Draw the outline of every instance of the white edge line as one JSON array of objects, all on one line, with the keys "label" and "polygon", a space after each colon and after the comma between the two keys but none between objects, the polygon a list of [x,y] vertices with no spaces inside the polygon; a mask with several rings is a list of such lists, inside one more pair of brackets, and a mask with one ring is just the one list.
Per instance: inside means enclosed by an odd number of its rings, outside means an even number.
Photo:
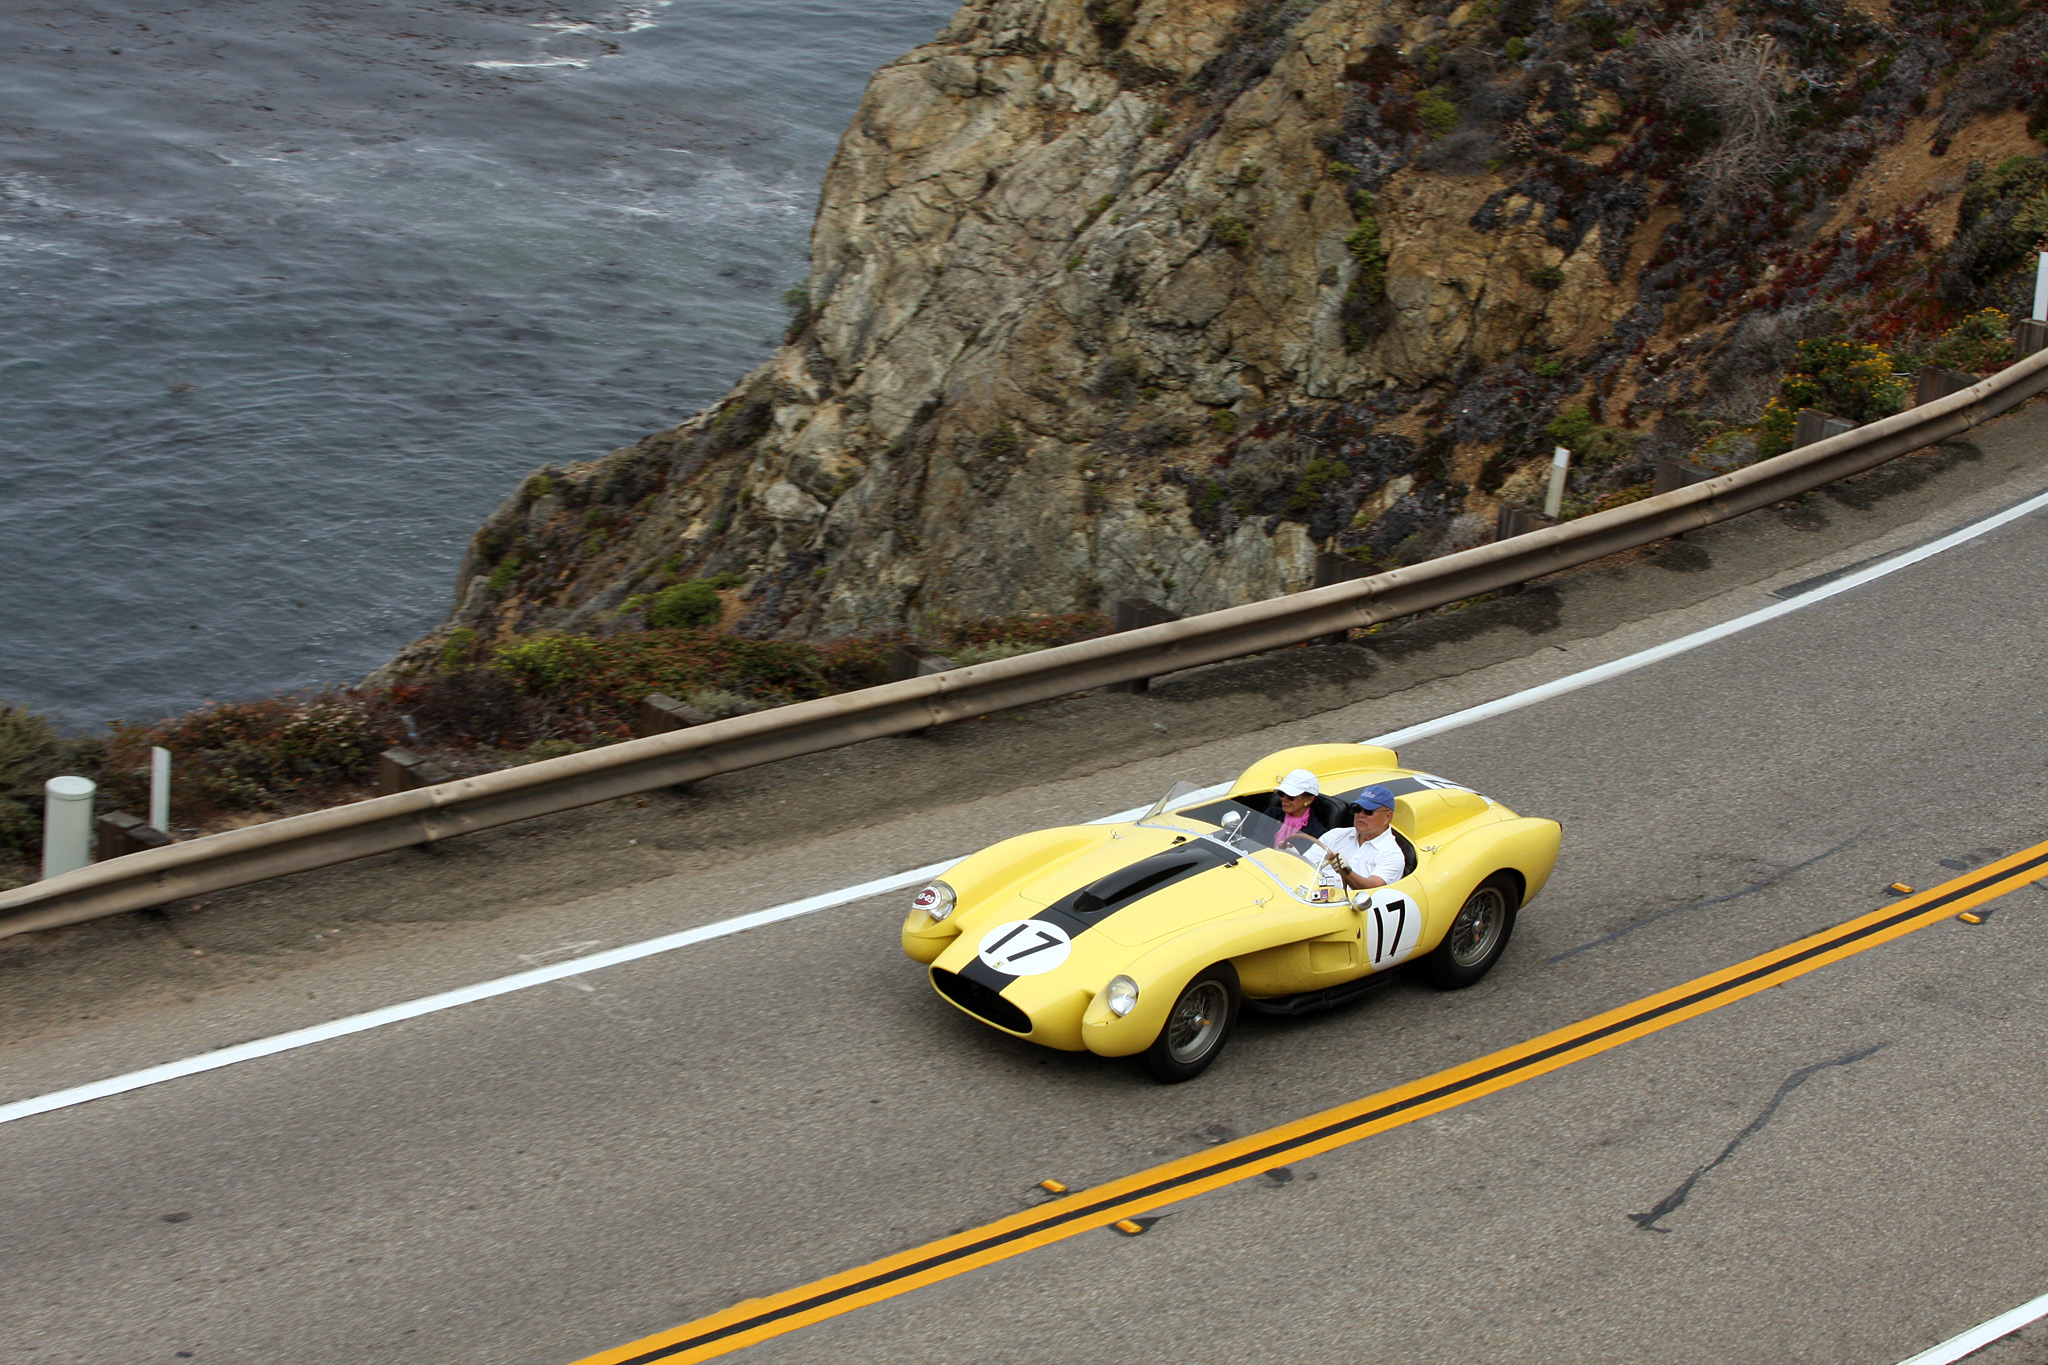
[{"label": "white edge line", "polygon": [[[690,929],[293,1031],[0,1106],[0,1124],[354,1034],[815,913],[910,886],[937,876],[960,859],[955,858]],[[1799,596],[1608,663],[1430,721],[1413,725],[1362,742],[1390,748],[1457,729],[1614,678],[1744,631],[1888,575],[1974,539],[2048,505],[2047,491],[1945,536]],[[1117,823],[1136,818],[1150,807],[1138,807],[1087,821],[1092,824]],[[1229,789],[1225,782],[1185,798],[1190,802],[1214,798]],[[1957,1358],[1926,1353],[1905,1365],[1928,1365]],[[2048,1296],[2039,1313],[2048,1315]]]},{"label": "white edge line", "polygon": [[1949,1365],[1993,1342],[2021,1329],[2048,1314],[2048,1293],[1907,1359],[1900,1365]]},{"label": "white edge line", "polygon": [[1392,748],[1507,713],[1628,673],[1760,625],[1890,574],[1962,544],[2048,505],[2048,493],[2043,493],[1983,520],[1798,596],[1631,655],[1487,703],[1404,728],[1366,742]]}]

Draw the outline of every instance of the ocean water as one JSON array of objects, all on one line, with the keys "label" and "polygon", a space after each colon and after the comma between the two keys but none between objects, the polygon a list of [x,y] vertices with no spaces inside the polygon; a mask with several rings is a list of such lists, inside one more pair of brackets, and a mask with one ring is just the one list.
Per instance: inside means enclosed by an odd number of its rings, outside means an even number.
[{"label": "ocean water", "polygon": [[781,294],[805,274],[808,231],[823,170],[873,68],[935,35],[951,14],[951,0],[349,0],[12,0],[0,9],[0,699],[53,713],[74,728],[359,677],[443,617],[468,534],[529,469],[593,457],[692,414],[770,352],[787,318]]}]

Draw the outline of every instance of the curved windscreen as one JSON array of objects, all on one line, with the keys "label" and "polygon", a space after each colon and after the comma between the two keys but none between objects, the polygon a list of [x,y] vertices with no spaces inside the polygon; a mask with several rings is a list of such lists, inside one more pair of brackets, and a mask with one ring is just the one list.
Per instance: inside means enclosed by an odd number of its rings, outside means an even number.
[{"label": "curved windscreen", "polygon": [[1205,841],[1256,867],[1292,900],[1309,903],[1349,902],[1350,896],[1335,873],[1325,871],[1326,849],[1307,835],[1297,834],[1282,842],[1280,819],[1264,810],[1227,797],[1213,797],[1213,789],[1179,782],[1136,823],[1145,827],[1171,829]]}]

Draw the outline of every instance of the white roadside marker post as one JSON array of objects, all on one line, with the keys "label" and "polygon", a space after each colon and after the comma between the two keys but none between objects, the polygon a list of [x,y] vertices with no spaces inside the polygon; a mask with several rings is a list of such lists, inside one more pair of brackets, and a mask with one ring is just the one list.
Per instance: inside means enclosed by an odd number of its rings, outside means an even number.
[{"label": "white roadside marker post", "polygon": [[162,833],[168,833],[171,755],[167,749],[153,746],[151,751],[150,826]]},{"label": "white roadside marker post", "polygon": [[1544,515],[1554,521],[1560,518],[1571,456],[1570,450],[1561,446],[1554,448],[1552,469],[1544,509]]},{"label": "white roadside marker post", "polygon": [[90,862],[95,782],[78,776],[57,776],[46,781],[43,877],[47,878],[87,866]]},{"label": "white roadside marker post", "polygon": [[2036,322],[2048,322],[2048,252],[2037,253],[2037,272],[2031,317]]}]

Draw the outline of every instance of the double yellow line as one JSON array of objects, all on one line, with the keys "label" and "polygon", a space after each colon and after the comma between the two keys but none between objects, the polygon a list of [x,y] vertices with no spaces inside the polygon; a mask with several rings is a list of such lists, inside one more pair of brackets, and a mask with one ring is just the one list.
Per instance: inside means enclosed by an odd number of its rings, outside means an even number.
[{"label": "double yellow line", "polygon": [[1537,1077],[1880,945],[2048,876],[2047,842],[1882,909],[1695,980],[1453,1068],[1179,1160],[1151,1168],[984,1225],[767,1298],[748,1300],[715,1314],[588,1358],[576,1365],[680,1365],[709,1359],[1025,1252],[1351,1143]]}]

